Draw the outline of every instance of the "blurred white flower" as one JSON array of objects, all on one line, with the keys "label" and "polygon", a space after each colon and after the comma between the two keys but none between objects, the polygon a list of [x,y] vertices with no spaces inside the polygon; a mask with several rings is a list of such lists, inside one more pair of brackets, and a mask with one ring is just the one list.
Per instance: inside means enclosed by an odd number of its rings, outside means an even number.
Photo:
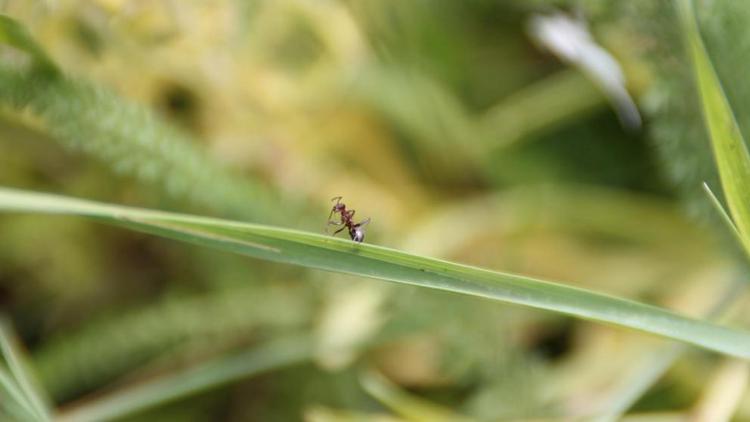
[{"label": "blurred white flower", "polygon": [[615,110],[622,125],[629,129],[638,129],[641,125],[641,118],[638,110],[633,100],[625,88],[625,78],[621,67],[611,54],[595,42],[582,18],[575,18],[559,12],[552,15],[535,15],[530,19],[529,30],[534,40],[565,62],[580,69],[585,74],[605,93]]}]

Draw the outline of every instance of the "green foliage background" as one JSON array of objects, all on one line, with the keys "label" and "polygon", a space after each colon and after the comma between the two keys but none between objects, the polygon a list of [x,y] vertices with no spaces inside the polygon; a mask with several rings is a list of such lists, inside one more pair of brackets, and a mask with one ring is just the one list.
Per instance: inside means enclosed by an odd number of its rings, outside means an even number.
[{"label": "green foliage background", "polygon": [[[0,4],[3,13],[20,23],[41,46],[30,55],[11,42],[0,49],[0,184],[126,205],[243,220],[323,233],[330,197],[341,195],[361,218],[372,217],[366,242],[497,270],[525,274],[661,306],[698,318],[720,315],[735,327],[746,327],[745,269],[729,233],[702,188],[704,180],[718,193],[720,186],[675,5],[670,2],[373,1],[226,0],[213,2],[108,0],[6,1]],[[614,417],[625,412],[662,418],[698,415],[706,408],[722,408],[712,397],[739,397],[729,408],[737,420],[750,420],[750,402],[742,386],[718,381],[746,377],[747,369],[731,361],[641,334],[536,310],[447,293],[259,261],[67,217],[1,215],[0,224],[0,305],[17,333],[31,371],[63,420],[98,420],[142,391],[152,399],[175,393],[174,399],[126,414],[133,420],[519,420],[538,418]],[[558,11],[582,14],[596,40],[619,60],[645,122],[641,130],[623,130],[604,95],[583,75],[532,43],[526,28],[531,15]],[[743,134],[750,130],[750,88],[744,76],[750,8],[741,2],[697,2],[700,31]],[[213,375],[209,388],[196,386]]]}]

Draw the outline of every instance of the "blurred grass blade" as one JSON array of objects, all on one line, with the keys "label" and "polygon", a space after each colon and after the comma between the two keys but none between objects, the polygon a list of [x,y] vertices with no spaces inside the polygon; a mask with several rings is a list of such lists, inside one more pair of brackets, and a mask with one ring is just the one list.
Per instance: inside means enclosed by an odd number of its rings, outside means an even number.
[{"label": "blurred grass blade", "polygon": [[111,91],[80,78],[64,77],[23,24],[7,16],[0,15],[0,43],[4,42],[31,54],[37,71],[21,70],[4,60],[0,60],[0,104],[25,115],[22,119],[37,127],[69,150],[87,155],[107,164],[115,173],[130,176],[149,186],[159,187],[174,198],[183,199],[231,217],[252,218],[265,221],[282,221],[295,213],[301,207],[293,202],[297,199],[286,199],[288,207],[277,207],[279,198],[266,184],[240,176],[207,153],[189,133],[166,122],[154,111],[135,102],[128,101]]},{"label": "blurred grass blade", "polygon": [[313,405],[304,412],[304,420],[307,422],[408,422],[406,419],[400,418],[384,413],[383,411],[375,413],[360,411],[337,409],[317,405]]},{"label": "blurred grass blade", "polygon": [[13,413],[18,420],[33,419],[37,417],[33,407],[26,398],[20,388],[6,371],[4,367],[0,366],[0,409]]},{"label": "blurred grass blade", "polygon": [[299,207],[290,200],[287,207],[277,207],[278,197],[268,186],[248,178],[242,178],[210,156],[190,134],[168,124],[150,109],[122,98],[108,90],[83,80],[63,77],[49,78],[36,72],[19,72],[0,62],[0,104],[34,117],[41,130],[70,151],[91,157],[105,164],[116,174],[132,176],[142,184],[159,188],[168,195],[234,217],[250,218],[266,221],[282,221],[285,216],[293,215]]},{"label": "blurred grass blade", "polygon": [[676,0],[681,28],[693,66],[696,81],[702,104],[703,113],[710,137],[724,193],[734,222],[740,232],[744,248],[750,252],[750,157],[729,103],[725,95],[720,82],[709,58],[699,32],[691,0]]},{"label": "blurred grass blade", "polygon": [[9,370],[14,378],[16,384],[38,419],[39,420],[51,420],[50,411],[45,399],[32,378],[16,343],[16,340],[9,322],[6,317],[0,315],[0,350],[8,365]]},{"label": "blurred grass blade", "polygon": [[35,40],[24,26],[9,16],[0,14],[0,43],[4,43],[12,46],[30,54],[35,63],[40,69],[53,74],[59,73],[59,69]]},{"label": "blurred grass blade", "polygon": [[[48,393],[61,402],[106,384],[149,362],[150,358],[170,350],[172,356],[183,353],[187,356],[204,351],[206,335],[212,337],[210,348],[222,349],[236,343],[238,333],[254,333],[261,329],[273,332],[293,330],[303,327],[312,316],[312,307],[297,289],[269,289],[253,276],[252,281],[241,287],[214,290],[193,295],[172,295],[142,308],[122,310],[111,316],[90,320],[78,329],[68,332],[63,336],[45,342],[34,350],[33,359],[36,374]],[[258,302],[259,294],[264,299]],[[283,307],[284,313],[278,312]]]},{"label": "blurred grass blade", "polygon": [[582,318],[623,326],[674,339],[737,357],[750,358],[750,333],[681,316],[660,308],[587,290],[513,274],[496,272],[421,256],[370,244],[358,244],[344,239],[287,229],[202,217],[110,205],[52,195],[0,188],[0,211],[33,212],[78,215],[144,232],[267,260],[350,274],[464,294],[543,309]]},{"label": "blurred grass blade", "polygon": [[594,112],[606,104],[606,97],[584,76],[577,70],[568,69],[558,72],[525,87],[510,95],[487,110],[478,118],[477,123],[485,148],[483,152],[512,146],[523,140],[529,140],[553,129]]},{"label": "blurred grass blade", "polygon": [[415,422],[471,422],[473,419],[457,414],[448,409],[429,402],[402,391],[383,375],[373,369],[363,371],[360,375],[360,382],[365,390],[385,406],[407,420]]},{"label": "blurred grass blade", "polygon": [[85,402],[81,405],[59,415],[58,422],[94,422],[105,421],[132,415],[138,412],[172,401],[192,395],[248,377],[305,361],[310,359],[312,352],[310,339],[303,337],[292,337],[274,341],[252,350],[216,360],[121,391],[116,391],[90,402]]},{"label": "blurred grass blade", "polygon": [[706,388],[701,397],[692,410],[690,420],[699,421],[731,421],[741,402],[748,385],[748,379],[750,375],[750,368],[747,361],[742,361],[731,359],[727,359],[721,363],[713,376],[706,383]]},{"label": "blurred grass blade", "polygon": [[[667,371],[686,350],[685,344],[672,344],[649,353],[650,358],[639,363],[622,381],[617,381],[620,385],[619,391],[614,395],[615,399],[606,405],[606,413],[592,418],[588,422],[612,422],[622,420],[626,412],[640,400]],[[716,301],[706,313],[706,317],[713,321],[720,320],[726,316],[728,310],[735,304],[744,298],[747,288],[747,284],[744,277],[737,276],[724,288]]]}]

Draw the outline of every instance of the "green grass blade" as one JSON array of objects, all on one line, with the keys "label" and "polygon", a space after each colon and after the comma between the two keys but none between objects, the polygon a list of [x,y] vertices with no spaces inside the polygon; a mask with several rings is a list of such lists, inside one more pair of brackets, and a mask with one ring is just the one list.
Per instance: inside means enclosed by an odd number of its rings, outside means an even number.
[{"label": "green grass blade", "polygon": [[52,60],[48,56],[43,49],[34,39],[24,26],[9,16],[0,14],[0,43],[7,44],[26,52],[31,56],[37,66],[41,69],[52,74],[58,74],[59,70]]},{"label": "green grass blade", "polygon": [[706,182],[703,185],[704,190],[708,196],[712,204],[717,211],[719,215],[738,241],[742,242],[742,237],[739,231],[732,220],[728,213],[723,206],[718,198],[713,192],[710,188]]},{"label": "green grass blade", "polygon": [[696,81],[701,100],[704,118],[709,134],[723,189],[731,215],[741,235],[744,248],[750,251],[750,157],[734,115],[704,46],[697,25],[691,0],[677,0],[676,3],[682,31],[693,66]]},{"label": "green grass blade", "polygon": [[228,357],[222,358],[121,391],[117,391],[89,403],[85,403],[61,414],[57,420],[61,422],[92,422],[105,421],[124,417],[172,401],[205,391],[237,380],[309,360],[312,354],[311,340],[301,337],[294,337],[275,341],[252,350]]},{"label": "green grass blade", "polygon": [[587,290],[513,274],[497,272],[416,255],[370,244],[358,244],[344,239],[275,227],[110,205],[52,195],[0,188],[0,211],[33,212],[78,215],[140,231],[267,260],[442,290],[543,309],[586,319],[623,326],[681,341],[737,357],[750,358],[750,333],[681,316],[664,309]]},{"label": "green grass blade", "polygon": [[20,351],[15,343],[15,339],[9,321],[4,317],[0,315],[0,350],[5,359],[19,389],[23,393],[24,397],[31,407],[38,420],[49,420],[51,419],[48,405],[42,394],[38,389],[26,366]]},{"label": "green grass blade", "polygon": [[714,207],[724,223],[728,228],[734,239],[749,259],[750,257],[750,249],[747,249],[742,235],[739,231],[726,210],[725,209],[718,198],[705,182],[703,185],[705,191]]}]

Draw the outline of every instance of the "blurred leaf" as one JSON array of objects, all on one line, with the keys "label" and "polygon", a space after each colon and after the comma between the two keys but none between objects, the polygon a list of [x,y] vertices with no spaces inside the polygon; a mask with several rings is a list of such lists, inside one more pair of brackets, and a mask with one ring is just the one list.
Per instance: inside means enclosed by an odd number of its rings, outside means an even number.
[{"label": "blurred leaf", "polygon": [[25,396],[22,390],[6,371],[4,366],[0,366],[0,410],[9,412],[18,420],[24,420],[28,418],[35,419],[39,417],[33,406]]},{"label": "blurred leaf", "polygon": [[7,211],[78,215],[136,230],[267,260],[421,286],[534,307],[578,317],[632,328],[674,339],[737,357],[750,358],[750,333],[681,316],[660,308],[564,285],[506,273],[501,273],[411,254],[396,250],[368,244],[358,244],[344,239],[275,227],[110,205],[58,196],[0,188],[0,210]]},{"label": "blurred leaf", "polygon": [[692,411],[690,419],[697,421],[730,421],[743,397],[748,384],[748,377],[750,377],[750,368],[747,361],[743,361],[732,359],[725,359],[719,366],[715,373],[707,383],[705,390]]},{"label": "blurred leaf", "polygon": [[0,14],[0,43],[8,44],[30,54],[35,63],[42,70],[51,74],[58,74],[59,70],[43,49],[33,38],[24,26],[9,16]]},{"label": "blurred leaf", "polygon": [[526,86],[498,102],[479,116],[477,123],[482,134],[483,146],[487,151],[511,146],[522,140],[530,138],[585,116],[602,107],[606,100],[605,96],[598,91],[593,84],[576,70],[565,70],[553,74]]},{"label": "blurred leaf", "polygon": [[[174,197],[188,200],[206,208],[221,211],[228,215],[270,220],[294,213],[294,207],[274,208],[277,198],[267,187],[239,177],[226,169],[198,146],[199,142],[186,133],[163,122],[156,114],[144,107],[124,100],[113,93],[85,81],[43,72],[21,72],[4,63],[0,68],[0,103],[6,103],[20,111],[28,111],[40,120],[44,130],[70,150],[87,154],[107,164],[117,173],[132,176],[144,183],[158,186]],[[45,64],[45,69],[56,69],[42,49],[21,24],[9,17],[0,15],[0,39],[31,53],[36,60]]]},{"label": "blurred leaf", "polygon": [[[96,319],[77,330],[49,340],[34,352],[34,360],[41,380],[52,396],[59,400],[64,400],[81,392],[103,384],[149,361],[158,354],[177,349],[184,350],[201,345],[215,347],[227,346],[243,339],[252,338],[262,329],[277,331],[298,327],[308,319],[309,307],[297,291],[288,288],[277,292],[266,289],[254,281],[246,287],[228,289],[192,296],[173,297],[132,311],[119,311],[105,318]],[[288,308],[281,316],[277,310],[282,307]]]},{"label": "blurred leaf", "polygon": [[469,177],[472,171],[472,159],[479,156],[476,128],[459,99],[445,87],[421,72],[386,66],[378,66],[368,71],[355,87],[357,93],[361,96],[383,115],[391,120],[393,125],[407,135],[404,141],[409,142],[410,155],[426,174],[441,181],[455,183]]},{"label": "blurred leaf", "polygon": [[110,393],[62,413],[57,420],[72,422],[95,422],[121,418],[144,410],[228,384],[238,380],[308,360],[311,355],[310,339],[291,337],[274,341],[251,350],[198,365],[177,373],[172,374],[128,388]]},{"label": "blurred leaf", "polygon": [[305,412],[305,421],[310,422],[404,422],[407,420],[386,414],[354,412],[315,406]]},{"label": "blurred leaf", "polygon": [[379,401],[399,415],[410,421],[417,422],[436,422],[443,421],[466,422],[471,421],[472,419],[455,413],[451,410],[426,401],[413,396],[401,390],[381,374],[373,369],[370,369],[363,372],[359,377],[364,389]]},{"label": "blurred leaf", "polygon": [[270,219],[280,214],[271,210],[276,198],[267,188],[240,178],[225,169],[197,146],[198,142],[185,133],[164,123],[153,113],[144,107],[125,101],[112,93],[86,82],[65,78],[50,79],[36,73],[24,74],[0,66],[0,102],[8,103],[18,110],[27,109],[40,118],[46,131],[67,148],[93,157],[107,164],[117,173],[134,177],[143,183],[160,187],[172,197],[189,200],[195,204],[236,216],[247,216],[257,219]]},{"label": "blurred leaf", "polygon": [[[19,350],[8,321],[4,316],[0,316],[0,349],[7,363],[16,385],[33,412],[36,420],[46,421],[51,420],[49,408],[42,393],[37,386],[29,372],[29,368],[25,364],[24,359]],[[8,390],[13,391],[12,385]],[[9,383],[3,382],[4,386]]]},{"label": "blurred leaf", "polygon": [[[609,422],[621,420],[624,414],[656,384],[679,357],[683,355],[686,350],[685,346],[681,344],[672,344],[665,346],[661,346],[649,353],[650,359],[641,361],[629,371],[627,376],[619,381],[617,391],[612,395],[613,399],[605,405],[606,412],[596,417],[592,418],[591,422]],[[733,281],[723,288],[718,298],[706,313],[706,317],[714,321],[723,319],[731,309],[744,295],[747,285],[745,279],[735,276]]]}]

